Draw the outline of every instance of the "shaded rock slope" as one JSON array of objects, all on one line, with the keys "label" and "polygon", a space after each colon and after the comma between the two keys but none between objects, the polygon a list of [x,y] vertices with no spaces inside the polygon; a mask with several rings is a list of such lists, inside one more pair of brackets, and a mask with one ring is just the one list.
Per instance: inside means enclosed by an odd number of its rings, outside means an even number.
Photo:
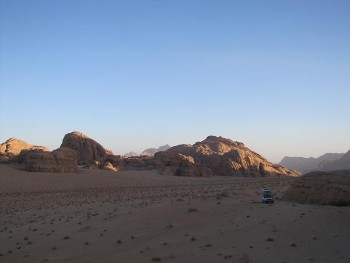
[{"label": "shaded rock slope", "polygon": [[32,172],[45,172],[76,173],[78,168],[78,156],[76,152],[72,149],[66,147],[62,147],[51,152],[33,152],[29,154],[26,158],[25,165],[25,170]]},{"label": "shaded rock slope", "polygon": [[298,178],[284,194],[282,197],[282,200],[291,202],[315,204],[329,205],[342,206],[350,206],[350,170],[337,170],[339,171],[323,172],[312,172],[304,175]]},{"label": "shaded rock slope", "polygon": [[67,147],[72,149],[76,151],[78,155],[78,160],[79,164],[91,164],[95,162],[95,161],[100,162],[104,160],[108,155],[113,155],[112,151],[106,149],[101,145],[99,143],[80,132],[75,131],[65,135],[62,142],[61,147]]}]

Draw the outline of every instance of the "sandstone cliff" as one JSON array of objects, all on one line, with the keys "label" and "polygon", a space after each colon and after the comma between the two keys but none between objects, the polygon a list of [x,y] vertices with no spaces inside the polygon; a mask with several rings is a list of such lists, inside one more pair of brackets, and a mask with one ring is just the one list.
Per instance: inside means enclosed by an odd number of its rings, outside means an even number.
[{"label": "sandstone cliff", "polygon": [[27,155],[25,163],[25,167],[26,171],[35,172],[51,172],[72,173],[76,173],[78,168],[77,164],[78,156],[76,152],[72,149],[66,147],[62,147],[51,152],[32,152]]},{"label": "sandstone cliff", "polygon": [[80,132],[75,131],[65,135],[62,142],[61,147],[67,147],[72,149],[76,151],[78,155],[78,162],[81,164],[88,164],[86,165],[92,164],[96,161],[101,162],[109,155],[113,154],[112,152],[106,149],[94,140],[90,138],[84,134]]},{"label": "sandstone cliff", "polygon": [[179,145],[171,148],[164,152],[159,152],[155,154],[155,158],[159,159],[164,166],[165,170],[173,169],[175,175],[194,176],[209,176],[213,175],[228,176],[262,177],[267,176],[299,176],[298,172],[286,168],[282,166],[273,164],[263,157],[247,148],[243,143],[220,137],[210,136],[204,140],[193,145]]}]

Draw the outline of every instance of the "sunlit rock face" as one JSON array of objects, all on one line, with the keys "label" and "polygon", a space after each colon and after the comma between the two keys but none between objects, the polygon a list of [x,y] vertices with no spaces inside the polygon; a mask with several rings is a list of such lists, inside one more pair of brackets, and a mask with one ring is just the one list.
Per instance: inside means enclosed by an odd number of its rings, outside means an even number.
[{"label": "sunlit rock face", "polygon": [[27,152],[36,151],[49,151],[47,147],[34,145],[29,144],[25,141],[14,138],[10,138],[5,142],[0,145],[0,160],[3,162],[21,162],[23,161],[23,157]]},{"label": "sunlit rock face", "polygon": [[273,164],[263,157],[246,147],[243,143],[221,137],[209,136],[204,140],[193,145],[179,145],[171,148],[166,151],[156,153],[155,158],[159,159],[165,166],[167,170],[172,170],[168,167],[172,167],[173,171],[175,175],[193,176],[213,176],[211,175],[224,176],[265,177],[266,176],[297,176],[300,174],[294,170],[290,170],[282,166]]}]

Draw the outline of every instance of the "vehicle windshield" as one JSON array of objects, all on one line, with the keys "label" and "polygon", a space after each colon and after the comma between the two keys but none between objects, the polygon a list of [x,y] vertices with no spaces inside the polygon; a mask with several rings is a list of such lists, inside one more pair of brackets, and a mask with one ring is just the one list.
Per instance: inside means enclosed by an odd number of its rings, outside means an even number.
[{"label": "vehicle windshield", "polygon": [[270,194],[264,194],[264,198],[271,198],[273,196]]}]

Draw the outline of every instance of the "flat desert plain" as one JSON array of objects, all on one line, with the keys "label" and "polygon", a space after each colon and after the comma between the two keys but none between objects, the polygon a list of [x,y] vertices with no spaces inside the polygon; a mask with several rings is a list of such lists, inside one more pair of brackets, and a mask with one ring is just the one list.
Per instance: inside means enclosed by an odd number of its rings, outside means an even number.
[{"label": "flat desert plain", "polygon": [[[343,207],[294,204],[280,201],[280,197],[294,179],[288,178],[236,178],[228,177],[192,178],[165,176],[155,171],[127,171],[114,173],[105,171],[80,169],[78,174],[33,173],[22,171],[8,165],[0,165],[0,263],[33,262],[75,262],[79,263],[128,262],[284,262],[350,262],[350,207]],[[274,204],[261,204],[259,192],[262,188],[271,188],[277,198]]]}]

